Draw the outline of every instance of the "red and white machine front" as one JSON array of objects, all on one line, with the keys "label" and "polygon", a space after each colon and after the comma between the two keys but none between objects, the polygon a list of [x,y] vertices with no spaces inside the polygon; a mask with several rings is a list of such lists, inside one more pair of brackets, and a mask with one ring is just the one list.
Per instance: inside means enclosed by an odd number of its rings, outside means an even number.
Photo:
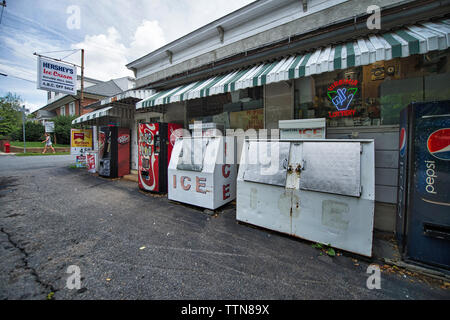
[{"label": "red and white machine front", "polygon": [[139,157],[138,166],[138,180],[140,189],[147,191],[162,193],[167,193],[167,169],[175,142],[176,138],[182,135],[182,125],[171,123],[144,123],[139,125],[138,142],[138,153]]}]

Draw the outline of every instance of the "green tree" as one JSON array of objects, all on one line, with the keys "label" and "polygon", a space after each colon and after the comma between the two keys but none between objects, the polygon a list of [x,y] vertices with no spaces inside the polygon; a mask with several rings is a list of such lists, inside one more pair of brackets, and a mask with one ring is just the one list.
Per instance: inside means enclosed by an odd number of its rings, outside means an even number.
[{"label": "green tree", "polygon": [[70,144],[71,132],[71,128],[79,128],[79,125],[72,125],[72,121],[78,117],[75,115],[73,116],[57,116],[51,120],[55,122],[55,126],[56,142],[59,144],[64,144],[68,145]]},{"label": "green tree", "polygon": [[[25,124],[25,129],[26,141],[41,141],[44,139],[45,127],[40,123],[35,123],[31,121],[27,121]],[[15,130],[12,134],[11,136],[13,140],[18,141],[23,141],[23,129],[21,125],[20,127]]]},{"label": "green tree", "polygon": [[0,135],[11,136],[11,134],[15,132],[17,128],[21,127],[22,122],[22,118],[20,110],[21,106],[21,101],[20,97],[12,93],[8,93],[5,97],[0,97]]}]

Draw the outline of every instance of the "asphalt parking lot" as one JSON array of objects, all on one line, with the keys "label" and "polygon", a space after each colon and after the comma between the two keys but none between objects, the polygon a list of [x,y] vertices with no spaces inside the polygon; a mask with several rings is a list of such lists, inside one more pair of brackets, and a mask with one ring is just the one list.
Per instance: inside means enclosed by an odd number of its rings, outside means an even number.
[{"label": "asphalt parking lot", "polygon": [[[368,275],[366,271],[371,261],[345,254],[331,258],[323,255],[308,242],[235,222],[235,206],[224,207],[216,216],[210,216],[199,209],[172,202],[163,196],[153,196],[139,191],[136,183],[123,180],[108,180],[88,173],[84,170],[68,168],[72,158],[61,156],[31,157],[20,158],[9,156],[0,158],[0,299],[250,299],[450,299],[449,291],[438,284],[423,279],[396,274],[381,273],[381,289],[369,290],[366,285]],[[69,266],[76,266],[80,272],[81,288],[69,289],[66,282],[72,273],[67,273]]]}]

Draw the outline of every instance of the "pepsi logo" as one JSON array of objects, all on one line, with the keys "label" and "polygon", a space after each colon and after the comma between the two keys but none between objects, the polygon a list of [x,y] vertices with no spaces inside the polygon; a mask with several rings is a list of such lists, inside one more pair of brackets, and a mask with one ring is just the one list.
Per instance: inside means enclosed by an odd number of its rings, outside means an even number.
[{"label": "pepsi logo", "polygon": [[126,135],[128,134],[119,136],[117,140],[119,144],[125,144],[129,142],[130,140],[130,135]]},{"label": "pepsi logo", "polygon": [[450,128],[445,128],[436,131],[431,134],[428,138],[427,143],[427,148],[431,155],[441,160],[450,160]]},{"label": "pepsi logo", "polygon": [[402,158],[405,154],[406,148],[406,141],[407,143],[406,134],[406,129],[404,128],[402,128],[400,134],[400,145],[399,147],[400,151],[400,155]]}]

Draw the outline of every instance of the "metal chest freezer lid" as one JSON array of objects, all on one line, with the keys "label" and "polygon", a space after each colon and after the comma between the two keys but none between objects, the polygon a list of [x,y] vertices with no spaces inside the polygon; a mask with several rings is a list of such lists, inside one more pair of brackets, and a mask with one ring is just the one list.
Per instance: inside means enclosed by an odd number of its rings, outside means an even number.
[{"label": "metal chest freezer lid", "polygon": [[[286,187],[287,174],[297,174],[290,169],[301,163],[301,169],[298,189],[359,197],[361,193],[361,143],[366,140],[324,140],[284,141],[248,140],[248,151],[246,155],[243,179],[246,181]],[[278,152],[278,159],[270,156],[271,152]]]},{"label": "metal chest freezer lid", "polygon": [[176,143],[181,143],[182,145],[180,153],[179,152],[176,168],[178,170],[183,170],[201,172],[205,169],[208,170],[205,166],[215,162],[218,149],[218,143],[220,140],[221,136],[205,136],[201,137],[188,137],[178,138]]}]

